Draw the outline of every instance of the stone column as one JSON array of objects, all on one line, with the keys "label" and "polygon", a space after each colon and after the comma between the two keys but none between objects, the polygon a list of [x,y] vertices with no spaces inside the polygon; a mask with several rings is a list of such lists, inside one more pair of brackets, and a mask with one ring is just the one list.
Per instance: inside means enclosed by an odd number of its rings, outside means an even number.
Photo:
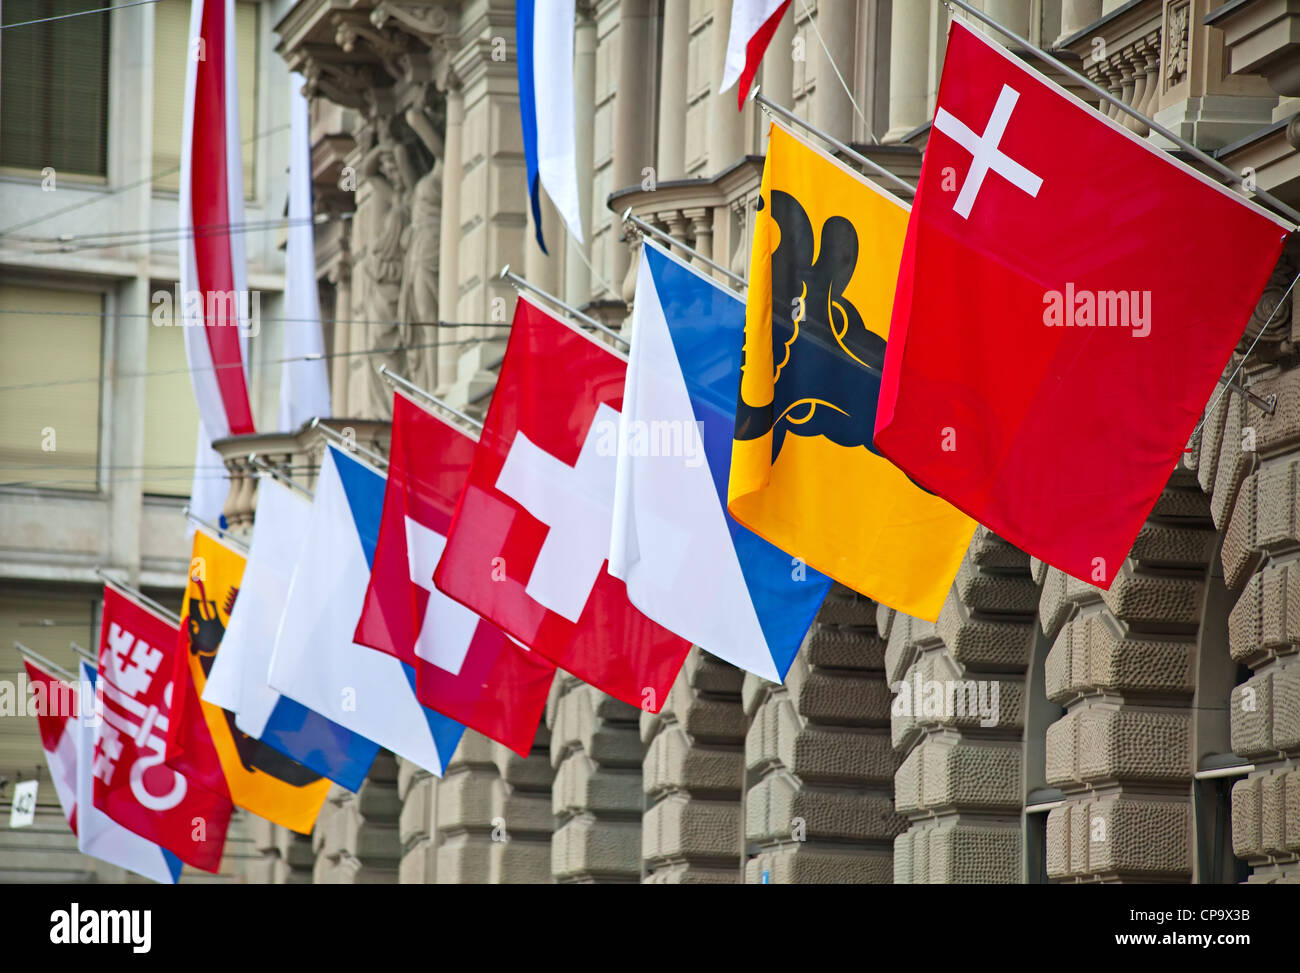
[{"label": "stone column", "polygon": [[[775,32],[760,68],[761,85],[763,94],[777,104],[792,109],[794,97],[793,92],[794,75],[793,42],[795,35],[795,11],[792,7],[782,19]],[[761,127],[759,150],[766,153],[768,126],[765,119]]]},{"label": "stone column", "polygon": [[1101,16],[1102,0],[1063,0],[1062,11],[1062,25],[1061,34],[1057,42],[1069,37],[1098,20]]},{"label": "stone column", "polygon": [[[334,316],[336,320],[331,350],[336,355],[331,362],[331,405],[334,416],[350,416],[348,396],[349,386],[349,358],[342,354],[350,350],[350,334],[356,326],[351,324],[353,319],[350,253],[345,246],[339,258],[336,270]],[[346,242],[348,234],[343,234],[341,238]]]},{"label": "stone column", "polygon": [[686,64],[689,38],[690,16],[690,3],[670,3],[664,5],[662,26],[663,32],[658,127],[658,180],[679,179],[685,177],[686,133],[686,116],[688,100],[688,73]]},{"label": "stone column", "polygon": [[733,91],[720,96],[716,94],[716,87],[723,74],[730,26],[731,4],[715,0],[710,41],[710,70],[708,76],[710,87],[708,127],[708,175],[714,175],[738,160],[744,153],[744,122],[750,109],[747,105],[745,113],[738,112]]},{"label": "stone column", "polygon": [[891,741],[901,762],[895,776],[895,807],[911,823],[894,844],[894,882],[900,884],[1013,883],[1022,881],[1021,788],[1025,713],[1024,674],[1028,664],[1038,590],[1026,555],[981,527],[976,532],[938,620],[933,624],[882,608],[879,618],[889,633],[885,654],[886,680],[899,691],[891,705]]},{"label": "stone column", "polygon": [[613,698],[561,671],[556,674],[547,708],[551,762],[556,771],[552,794],[552,810],[557,820],[551,846],[551,871],[556,881],[566,883],[637,882],[641,876],[641,818],[643,809],[641,771],[644,754],[638,731],[640,710]]},{"label": "stone column", "polygon": [[527,230],[525,240],[524,276],[531,284],[559,297],[562,290],[562,269],[568,245],[568,230],[543,186],[540,193],[541,212],[543,225],[543,238],[549,252],[544,254],[538,244],[531,203],[527,208]]},{"label": "stone column", "polygon": [[398,868],[403,854],[398,827],[402,804],[398,796],[398,762],[390,752],[381,749],[365,781],[355,795],[335,786],[317,819],[312,838],[312,846],[317,854],[312,878],[315,884],[388,884],[398,882]]},{"label": "stone column", "polygon": [[[654,120],[645,110],[648,81],[654,74],[652,54],[654,35],[650,0],[623,0],[619,9],[618,44],[618,77],[614,124],[613,188],[623,188],[641,183],[641,170],[655,162],[652,146]],[[608,234],[610,281],[616,288],[629,272],[630,258],[627,246],[616,229]]]},{"label": "stone column", "polygon": [[888,738],[889,694],[883,676],[885,643],[876,630],[876,603],[835,584],[783,685],[777,686],[748,673],[742,688],[743,706],[750,720],[745,747],[746,770],[745,835],[753,853],[746,862],[746,883],[888,883],[893,872],[892,841],[906,824],[895,812],[891,784],[895,763]]},{"label": "stone column", "polygon": [[[563,296],[574,307],[580,306],[591,299],[592,280],[586,263],[591,260],[594,158],[596,29],[593,9],[588,4],[579,4],[576,11],[575,56],[575,100],[577,181],[584,240],[580,245],[576,240],[567,242],[564,255],[565,281]],[[587,261],[577,254],[578,249]]]},{"label": "stone column", "polygon": [[882,140],[887,143],[899,141],[905,134],[927,121],[927,91],[929,72],[930,25],[932,3],[896,3],[892,11],[890,33],[889,128]]},{"label": "stone column", "polygon": [[[446,94],[446,117],[444,149],[442,208],[440,230],[438,310],[441,320],[460,323],[463,319],[459,305],[461,226],[461,200],[464,170],[462,142],[464,117],[464,100],[458,79],[451,79]],[[461,348],[451,344],[438,348],[436,386],[442,389],[455,379],[455,369]],[[452,342],[468,336],[469,331],[457,328],[437,331],[439,341]]]},{"label": "stone column", "polygon": [[817,41],[813,56],[816,84],[811,115],[813,123],[827,132],[847,142],[852,139],[854,112],[852,101],[836,74],[836,67],[847,83],[852,84],[857,4],[840,0],[819,2],[816,9],[817,26],[826,46]]},{"label": "stone column", "polygon": [[740,700],[745,673],[693,647],[660,714],[641,714],[641,738],[647,747],[643,770],[643,784],[647,806],[642,825],[642,852],[648,884],[738,883],[742,877],[738,862],[741,835],[746,721]]}]

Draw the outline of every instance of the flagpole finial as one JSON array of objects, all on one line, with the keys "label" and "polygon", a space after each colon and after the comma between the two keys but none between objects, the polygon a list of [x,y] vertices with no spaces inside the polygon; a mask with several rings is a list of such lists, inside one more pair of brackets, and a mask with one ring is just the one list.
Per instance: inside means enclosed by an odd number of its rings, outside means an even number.
[{"label": "flagpole finial", "polygon": [[755,85],[747,99],[749,101],[754,101],[759,94],[762,85]]},{"label": "flagpole finial", "polygon": [[510,280],[510,265],[507,263],[502,269],[499,274],[499,279],[504,280]]}]

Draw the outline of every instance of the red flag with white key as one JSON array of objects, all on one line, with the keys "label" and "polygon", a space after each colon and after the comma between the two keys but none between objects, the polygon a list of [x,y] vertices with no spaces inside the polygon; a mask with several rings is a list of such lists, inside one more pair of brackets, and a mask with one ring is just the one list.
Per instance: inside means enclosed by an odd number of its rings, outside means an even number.
[{"label": "red flag with white key", "polygon": [[434,588],[433,574],[445,546],[448,531],[475,452],[476,440],[397,393],[394,398],[390,460],[383,510],[370,581],[353,641],[393,655],[416,669],[416,695],[419,702],[527,756],[532,747],[555,673],[554,664],[515,642],[491,624]]},{"label": "red flag with white key", "polygon": [[881,452],[915,480],[1035,557],[1108,590],[1215,388],[1288,237],[1289,225],[1200,174],[1077,99],[960,21],[952,21],[933,125],[904,246],[873,441]]},{"label": "red flag with white key", "polygon": [[[103,718],[94,735],[93,760],[94,806],[127,829],[167,849],[188,864],[212,872],[218,871],[233,806],[227,796],[204,787],[196,778],[165,764],[166,738],[173,707],[173,659],[179,629],[149,609],[107,586],[104,592],[102,629],[98,655],[98,670],[103,692]],[[197,710],[196,697],[188,701]]]},{"label": "red flag with white key", "polygon": [[521,297],[517,305],[506,354],[481,437],[434,576],[437,587],[557,665],[616,698],[652,712],[660,711],[690,644],[647,618],[630,604],[624,583],[610,575],[606,561],[610,545],[619,426],[627,359]]}]

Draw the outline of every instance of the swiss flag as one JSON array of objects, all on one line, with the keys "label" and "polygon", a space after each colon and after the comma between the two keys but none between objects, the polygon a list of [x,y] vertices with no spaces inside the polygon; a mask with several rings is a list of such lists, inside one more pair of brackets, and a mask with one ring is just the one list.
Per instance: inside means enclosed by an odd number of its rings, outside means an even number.
[{"label": "swiss flag", "polygon": [[554,664],[510,640],[504,633],[434,588],[432,575],[445,547],[448,530],[475,453],[475,440],[397,393],[394,399],[390,461],[382,516],[369,586],[354,636],[356,642],[393,655],[416,669],[416,696],[420,703],[480,732],[526,757],[530,753],[555,672]]},{"label": "swiss flag", "polygon": [[[218,871],[233,805],[228,797],[209,788],[195,776],[164,763],[169,720],[173,718],[173,657],[179,634],[177,628],[138,603],[107,587],[104,593],[102,630],[97,663],[103,694],[102,723],[96,728],[93,753],[94,805],[119,824],[170,851],[186,863],[211,872]],[[205,779],[212,786],[220,783],[210,773]],[[188,701],[197,710],[197,698]]]},{"label": "swiss flag", "polygon": [[437,587],[561,667],[612,696],[655,713],[660,710],[691,645],[645,617],[628,601],[625,585],[608,573],[619,421],[627,359],[521,298],[517,305],[507,350],[483,431],[434,578]]},{"label": "swiss flag", "polygon": [[1273,269],[1288,234],[1286,224],[1184,165],[1081,102],[960,22],[952,21],[936,112],[903,251],[875,427],[875,446],[909,476],[1032,555],[1106,590],[1174,468]]}]

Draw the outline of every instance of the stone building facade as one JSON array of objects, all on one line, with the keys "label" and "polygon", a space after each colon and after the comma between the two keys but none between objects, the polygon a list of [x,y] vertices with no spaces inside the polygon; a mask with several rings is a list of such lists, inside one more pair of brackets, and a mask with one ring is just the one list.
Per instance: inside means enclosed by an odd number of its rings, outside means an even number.
[{"label": "stone building facade", "polygon": [[[310,839],[252,820],[249,880],[283,882],[1002,882],[1300,882],[1300,298],[1283,294],[1300,269],[1297,246],[1287,247],[1237,352],[1259,339],[1242,370],[1243,391],[1217,395],[1108,593],[1041,564],[982,528],[976,533],[937,623],[914,620],[836,585],[783,686],[767,683],[693,649],[661,714],[643,713],[560,673],[528,760],[468,731],[442,780],[393,758],[379,761],[359,793],[334,793]],[[308,80],[318,212],[318,272],[331,352],[335,426],[352,428],[359,444],[384,452],[390,394],[373,372],[379,361],[476,416],[489,402],[514,300],[503,266],[615,328],[626,328],[640,241],[620,217],[627,210],[743,275],[767,129],[762,111],[716,95],[728,33],[728,0],[579,0],[575,49],[583,244],[568,238],[549,203],[542,209],[549,256],[536,247],[527,200],[515,72],[512,0],[299,0],[275,26],[280,57]],[[1295,206],[1300,200],[1300,8],[1294,0],[983,0],[987,13],[1070,62],[1101,86]],[[918,175],[942,65],[949,9],[929,0],[794,0],[758,75],[765,95],[907,179]],[[219,443],[232,480],[225,514],[238,531],[251,527],[255,488],[250,449],[299,470],[319,460],[320,434],[306,430]],[[997,718],[900,704],[901,689],[935,683],[997,695]],[[1161,144],[1136,121],[1110,109],[1119,122]]]}]

